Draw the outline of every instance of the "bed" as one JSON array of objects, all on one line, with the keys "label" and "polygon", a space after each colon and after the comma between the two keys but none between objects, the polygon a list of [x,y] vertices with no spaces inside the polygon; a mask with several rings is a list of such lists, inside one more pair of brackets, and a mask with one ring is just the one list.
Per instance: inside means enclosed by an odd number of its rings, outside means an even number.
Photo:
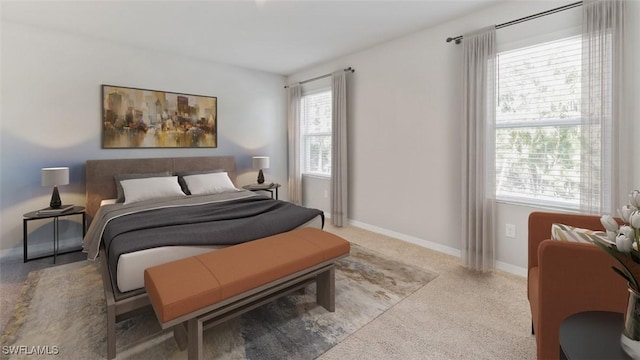
[{"label": "bed", "polygon": [[[246,190],[223,191],[219,194],[199,194],[147,200],[134,203],[111,204],[119,196],[114,176],[122,174],[175,174],[226,173],[230,181],[235,182],[236,169],[234,157],[228,156],[213,157],[191,157],[131,159],[90,160],[86,161],[86,209],[90,225],[84,245],[89,258],[100,260],[107,308],[108,358],[115,358],[115,324],[150,304],[143,286],[143,273],[145,268],[238,243],[305,226],[322,228],[324,223],[322,211],[300,207]],[[176,218],[199,219],[185,223],[172,223]],[[188,242],[170,243],[174,236]],[[200,220],[203,214],[213,217],[205,222]],[[119,254],[115,249],[123,247],[125,252]],[[275,220],[262,216],[278,216]],[[184,229],[196,232],[191,236]],[[208,243],[209,238],[215,239],[214,243]],[[135,181],[126,182],[127,186],[132,185]],[[119,231],[124,226],[128,231]],[[136,243],[146,243],[139,247]]]}]

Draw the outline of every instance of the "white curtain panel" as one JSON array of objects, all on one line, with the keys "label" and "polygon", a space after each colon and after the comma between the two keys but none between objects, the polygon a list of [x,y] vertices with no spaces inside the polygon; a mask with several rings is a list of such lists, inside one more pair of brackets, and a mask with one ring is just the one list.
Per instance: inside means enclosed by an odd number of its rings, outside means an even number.
[{"label": "white curtain panel", "polygon": [[348,197],[347,188],[348,184],[347,173],[347,114],[346,91],[346,72],[341,70],[332,74],[332,135],[331,190],[331,222],[334,226],[341,227],[347,224],[347,201]]},{"label": "white curtain panel", "polygon": [[464,35],[463,46],[463,89],[462,172],[463,176],[462,193],[462,233],[461,258],[463,265],[470,269],[483,272],[493,270],[495,266],[495,163],[494,155],[495,141],[496,59],[496,42],[495,25],[468,35]]},{"label": "white curtain panel", "polygon": [[288,192],[289,201],[297,205],[302,205],[302,181],[301,168],[300,145],[300,115],[301,87],[299,83],[289,85],[287,98],[288,104]]},{"label": "white curtain panel", "polygon": [[582,140],[581,177],[581,211],[590,214],[597,214],[614,211],[626,203],[626,194],[631,191],[631,120],[625,115],[623,83],[625,28],[625,2],[616,0],[586,0],[583,4],[582,63],[582,125],[581,130]]}]

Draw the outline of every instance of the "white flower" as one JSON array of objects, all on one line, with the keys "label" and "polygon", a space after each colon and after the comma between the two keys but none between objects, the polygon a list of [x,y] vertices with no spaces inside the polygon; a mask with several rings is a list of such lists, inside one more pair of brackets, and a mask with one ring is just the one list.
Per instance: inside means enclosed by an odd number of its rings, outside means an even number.
[{"label": "white flower", "polygon": [[612,241],[610,242],[615,242],[616,236],[617,236],[617,232],[615,231],[611,231],[607,230],[606,232],[608,240]]},{"label": "white flower", "polygon": [[618,224],[613,218],[611,215],[603,215],[600,219],[601,222],[605,229],[609,231],[617,231],[618,229]]},{"label": "white flower", "polygon": [[637,208],[640,208],[640,191],[636,190],[633,190],[629,195],[629,203],[633,206]]},{"label": "white flower", "polygon": [[629,220],[629,224],[633,227],[637,229],[638,228],[640,228],[640,211],[635,210],[631,215]]},{"label": "white flower", "polygon": [[633,243],[632,240],[625,235],[621,233],[616,238],[616,246],[618,250],[619,251],[625,253],[630,252],[632,248]]},{"label": "white flower", "polygon": [[625,225],[620,227],[619,233],[624,235],[628,238],[632,240],[636,239],[635,238],[635,232],[633,228]]},{"label": "white flower", "polygon": [[629,205],[625,205],[619,210],[618,211],[619,214],[625,223],[630,223],[630,218],[632,213],[637,210],[635,207]]}]

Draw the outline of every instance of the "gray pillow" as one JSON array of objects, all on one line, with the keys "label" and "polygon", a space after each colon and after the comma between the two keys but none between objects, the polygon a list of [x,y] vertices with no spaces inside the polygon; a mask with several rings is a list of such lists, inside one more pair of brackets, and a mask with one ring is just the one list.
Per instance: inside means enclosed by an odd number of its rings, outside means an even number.
[{"label": "gray pillow", "polygon": [[178,182],[180,185],[183,192],[187,195],[191,195],[191,194],[186,183],[184,179],[184,176],[195,175],[224,172],[227,170],[221,169],[213,169],[211,170],[198,170],[188,171],[176,172],[175,175],[178,176]]},{"label": "gray pillow", "polygon": [[114,175],[114,180],[115,180],[117,196],[116,199],[116,203],[123,203],[125,200],[124,191],[120,181],[126,180],[156,177],[161,177],[172,176],[172,173],[168,171],[165,172],[153,173],[142,173],[122,174],[118,174]]}]

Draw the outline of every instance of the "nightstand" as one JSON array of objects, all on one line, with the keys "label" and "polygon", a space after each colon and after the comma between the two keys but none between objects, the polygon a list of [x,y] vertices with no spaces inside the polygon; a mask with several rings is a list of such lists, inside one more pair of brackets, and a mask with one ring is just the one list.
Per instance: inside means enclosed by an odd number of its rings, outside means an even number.
[{"label": "nightstand", "polygon": [[[59,218],[62,217],[77,215],[82,215],[82,223],[83,239],[86,234],[86,216],[85,207],[81,206],[74,206],[73,208],[62,213],[44,214],[38,212],[40,211],[34,211],[23,214],[23,262],[53,256],[55,264],[57,255],[73,252],[80,251],[81,249],[72,250],[58,253],[59,239],[59,228],[58,226]],[[33,258],[28,258],[28,222],[32,220],[46,219],[49,218],[53,218],[53,233],[54,251],[52,255],[46,255]]]},{"label": "nightstand", "polygon": [[588,311],[574,314],[566,318],[561,324],[559,333],[560,351],[560,359],[631,359],[624,351],[621,346],[620,339],[624,325],[624,315],[620,313],[601,311]]},{"label": "nightstand", "polygon": [[270,184],[264,183],[266,184],[252,184],[243,186],[244,189],[252,191],[265,191],[270,192],[272,200],[274,197],[274,190],[275,192],[275,199],[278,200],[278,188],[282,186],[281,185],[277,183],[268,183]]}]

